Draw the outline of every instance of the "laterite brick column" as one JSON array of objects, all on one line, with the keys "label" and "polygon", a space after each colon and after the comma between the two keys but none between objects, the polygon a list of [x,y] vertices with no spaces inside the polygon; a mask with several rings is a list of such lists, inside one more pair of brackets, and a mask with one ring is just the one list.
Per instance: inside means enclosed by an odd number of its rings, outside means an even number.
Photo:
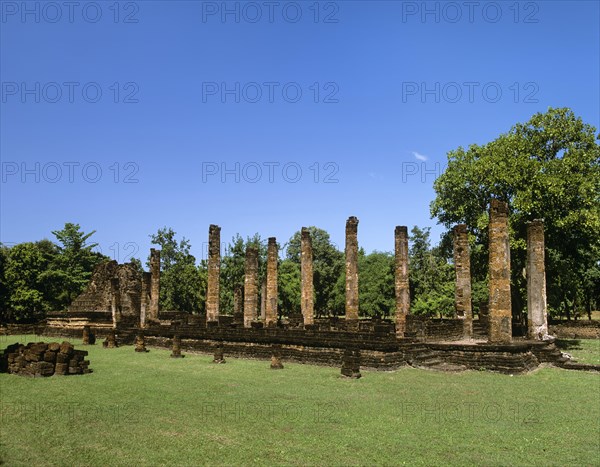
[{"label": "laterite brick column", "polygon": [[258,250],[254,247],[247,247],[246,253],[245,264],[244,295],[244,327],[249,328],[251,327],[251,322],[258,319]]},{"label": "laterite brick column", "polygon": [[218,321],[219,317],[219,291],[220,269],[220,227],[216,225],[210,225],[209,230],[208,275],[206,311],[206,316],[207,322]]},{"label": "laterite brick column", "polygon": [[158,320],[159,310],[160,282],[160,251],[152,248],[150,255],[151,290],[150,291],[150,302],[149,311],[146,316],[146,320],[151,319]]},{"label": "laterite brick column", "polygon": [[453,248],[455,271],[455,307],[457,318],[464,320],[463,325],[464,337],[470,340],[473,336],[473,317],[471,297],[471,287],[470,254],[467,229],[466,224],[460,224],[454,227],[454,239]]},{"label": "laterite brick column", "polygon": [[312,325],[314,322],[314,295],[313,272],[313,256],[311,235],[308,229],[303,227],[301,231],[301,309],[303,317],[304,325]]},{"label": "laterite brick column", "polygon": [[277,322],[278,281],[278,252],[276,238],[273,237],[268,238],[267,263],[267,275],[266,298],[266,307],[265,326],[268,327],[275,326]]},{"label": "laterite brick column", "polygon": [[406,318],[410,311],[409,267],[408,260],[408,234],[406,226],[397,226],[394,233],[395,247],[395,293],[396,305],[395,316],[396,336],[400,338],[405,337],[406,325]]},{"label": "laterite brick column", "polygon": [[140,326],[142,327],[146,326],[148,316],[151,304],[151,272],[142,272],[141,291],[141,297],[140,320]]},{"label": "laterite brick column", "polygon": [[351,327],[357,327],[358,323],[359,313],[358,264],[358,248],[357,229],[359,220],[353,216],[348,218],[346,223],[345,242],[345,269],[346,273],[345,282],[345,318],[349,323]]},{"label": "laterite brick column", "polygon": [[508,203],[492,198],[490,205],[489,240],[489,342],[494,343],[508,343],[512,341],[512,322],[510,271],[510,255],[508,221]]},{"label": "laterite brick column", "polygon": [[528,320],[528,337],[531,339],[542,340],[548,336],[547,309],[546,287],[545,264],[545,251],[544,224],[543,220],[537,219],[527,224],[527,298]]}]

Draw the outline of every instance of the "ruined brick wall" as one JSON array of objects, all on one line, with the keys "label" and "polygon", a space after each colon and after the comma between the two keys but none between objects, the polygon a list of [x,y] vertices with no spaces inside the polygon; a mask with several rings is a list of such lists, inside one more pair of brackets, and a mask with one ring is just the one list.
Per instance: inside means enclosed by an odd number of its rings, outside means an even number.
[{"label": "ruined brick wall", "polygon": [[460,224],[454,227],[454,236],[453,249],[455,272],[455,306],[457,318],[462,319],[464,326],[464,338],[473,338],[473,318],[471,296],[471,284],[470,255],[467,228],[466,224]]},{"label": "ruined brick wall", "polygon": [[301,309],[304,322],[305,325],[312,325],[314,321],[314,296],[313,273],[313,259],[312,242],[309,230],[307,228],[303,227],[301,231]]},{"label": "ruined brick wall", "polygon": [[397,336],[401,338],[405,336],[406,330],[406,320],[410,310],[409,272],[408,255],[408,235],[406,226],[397,226],[395,229],[394,244],[395,242],[395,295],[396,305],[395,310],[396,332]]},{"label": "ruined brick wall", "polygon": [[496,199],[492,199],[490,205],[489,238],[489,341],[493,343],[504,343],[512,341],[512,318],[510,272],[510,254],[508,224],[508,204]]},{"label": "ruined brick wall", "polygon": [[358,251],[357,228],[359,220],[353,216],[348,218],[346,223],[345,242],[345,269],[346,273],[345,282],[345,318],[349,321],[357,321],[359,316],[358,261]]},{"label": "ruined brick wall", "polygon": [[549,333],[559,338],[570,339],[600,339],[600,321],[592,321],[582,320],[580,321],[554,322],[549,325]]},{"label": "ruined brick wall", "polygon": [[454,341],[463,339],[464,335],[464,320],[460,319],[433,319],[422,316],[414,315],[408,315],[406,321],[406,333],[422,341]]},{"label": "ruined brick wall", "polygon": [[8,346],[0,357],[0,371],[23,376],[30,376],[34,377],[58,375],[71,375],[88,373],[92,371],[89,367],[89,361],[85,359],[89,352],[74,349],[73,345],[67,342],[60,343],[52,343],[36,342],[25,345],[17,343]]},{"label": "ruined brick wall", "polygon": [[77,314],[89,312],[101,312],[112,311],[116,305],[119,316],[135,319],[139,319],[141,307],[141,290],[142,286],[140,274],[134,264],[128,263],[120,265],[115,261],[109,261],[100,264],[96,267],[85,291],[73,301],[68,310],[68,314]]}]

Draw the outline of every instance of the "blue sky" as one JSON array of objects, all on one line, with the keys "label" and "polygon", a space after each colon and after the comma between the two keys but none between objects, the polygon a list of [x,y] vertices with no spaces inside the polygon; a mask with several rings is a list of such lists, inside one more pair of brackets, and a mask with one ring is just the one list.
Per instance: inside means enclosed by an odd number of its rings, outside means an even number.
[{"label": "blue sky", "polygon": [[600,7],[597,1],[480,2],[469,7],[462,2],[341,1],[337,2],[208,2],[192,1],[84,2],[72,7],[56,2],[1,2],[0,29],[1,126],[0,241],[7,243],[39,240],[67,222],[79,223],[85,231],[94,230],[103,252],[123,262],[132,254],[145,259],[150,246],[149,235],[165,225],[191,240],[195,257],[202,258],[210,224],[221,225],[223,242],[236,234],[274,236],[282,243],[303,226],[315,225],[328,231],[336,244],[343,248],[345,220],[352,215],[359,217],[359,243],[367,250],[392,251],[394,225],[431,226],[435,242],[443,230],[429,214],[434,175],[443,169],[448,150],[488,141],[547,107],[569,107],[594,126],[599,127]]}]

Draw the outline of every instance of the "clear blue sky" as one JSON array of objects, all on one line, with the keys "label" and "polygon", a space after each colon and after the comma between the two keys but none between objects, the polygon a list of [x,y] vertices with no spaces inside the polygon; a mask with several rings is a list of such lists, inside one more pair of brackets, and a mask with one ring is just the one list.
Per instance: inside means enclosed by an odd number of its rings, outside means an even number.
[{"label": "clear blue sky", "polygon": [[434,173],[444,168],[447,151],[474,143],[485,143],[539,111],[566,106],[597,128],[599,122],[600,10],[598,1],[480,2],[471,9],[462,2],[392,2],[365,1],[256,3],[240,2],[223,2],[174,1],[106,2],[81,2],[71,10],[61,2],[21,2],[2,2],[0,70],[2,85],[0,151],[2,160],[0,241],[10,243],[43,239],[68,222],[79,223],[85,231],[98,230],[94,237],[106,253],[122,261],[136,248],[135,256],[145,259],[150,245],[149,234],[166,225],[191,240],[194,254],[200,259],[210,223],[221,225],[223,242],[235,234],[276,236],[282,244],[301,226],[315,225],[327,230],[336,244],[343,248],[345,219],[352,215],[359,217],[359,243],[367,250],[392,250],[394,225],[431,226],[435,242],[443,230],[429,214]]}]

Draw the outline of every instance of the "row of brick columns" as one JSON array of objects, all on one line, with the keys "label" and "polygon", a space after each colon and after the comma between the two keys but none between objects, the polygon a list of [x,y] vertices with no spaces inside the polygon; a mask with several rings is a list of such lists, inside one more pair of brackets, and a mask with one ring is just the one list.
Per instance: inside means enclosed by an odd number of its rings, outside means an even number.
[{"label": "row of brick columns", "polygon": [[[489,265],[488,340],[493,343],[506,343],[512,341],[510,273],[510,257],[507,203],[492,198],[490,205],[489,238]],[[543,339],[548,335],[544,254],[544,226],[542,220],[535,220],[527,225],[527,278],[528,334],[531,339]],[[471,296],[470,254],[467,227],[464,223],[453,228],[454,240],[453,248],[456,284],[455,299],[456,317],[464,320],[463,333],[466,339],[473,338],[473,316]],[[406,336],[406,319],[410,312],[408,245],[407,226],[396,226],[394,234],[395,256],[395,305],[396,336],[401,338]],[[358,282],[358,218],[349,217],[346,224],[345,268],[346,272],[345,295],[345,310],[350,329],[358,329],[359,307]],[[258,320],[259,305],[258,294],[258,248],[248,245],[245,260],[245,274],[242,301],[240,288],[236,292],[236,310],[245,327],[251,327],[251,323]],[[309,230],[303,227],[301,231],[301,309],[305,325],[314,324],[314,298],[312,241]],[[209,229],[208,285],[206,306],[208,322],[217,322],[219,315],[220,227],[212,224]],[[276,238],[272,237],[268,239],[267,256],[267,277],[261,292],[264,304],[263,320],[266,327],[276,326],[278,314],[277,305],[278,297],[277,278],[278,249]],[[158,320],[158,300],[160,288],[160,250],[151,249],[150,273],[144,273],[142,280],[142,325],[149,319]]]}]

